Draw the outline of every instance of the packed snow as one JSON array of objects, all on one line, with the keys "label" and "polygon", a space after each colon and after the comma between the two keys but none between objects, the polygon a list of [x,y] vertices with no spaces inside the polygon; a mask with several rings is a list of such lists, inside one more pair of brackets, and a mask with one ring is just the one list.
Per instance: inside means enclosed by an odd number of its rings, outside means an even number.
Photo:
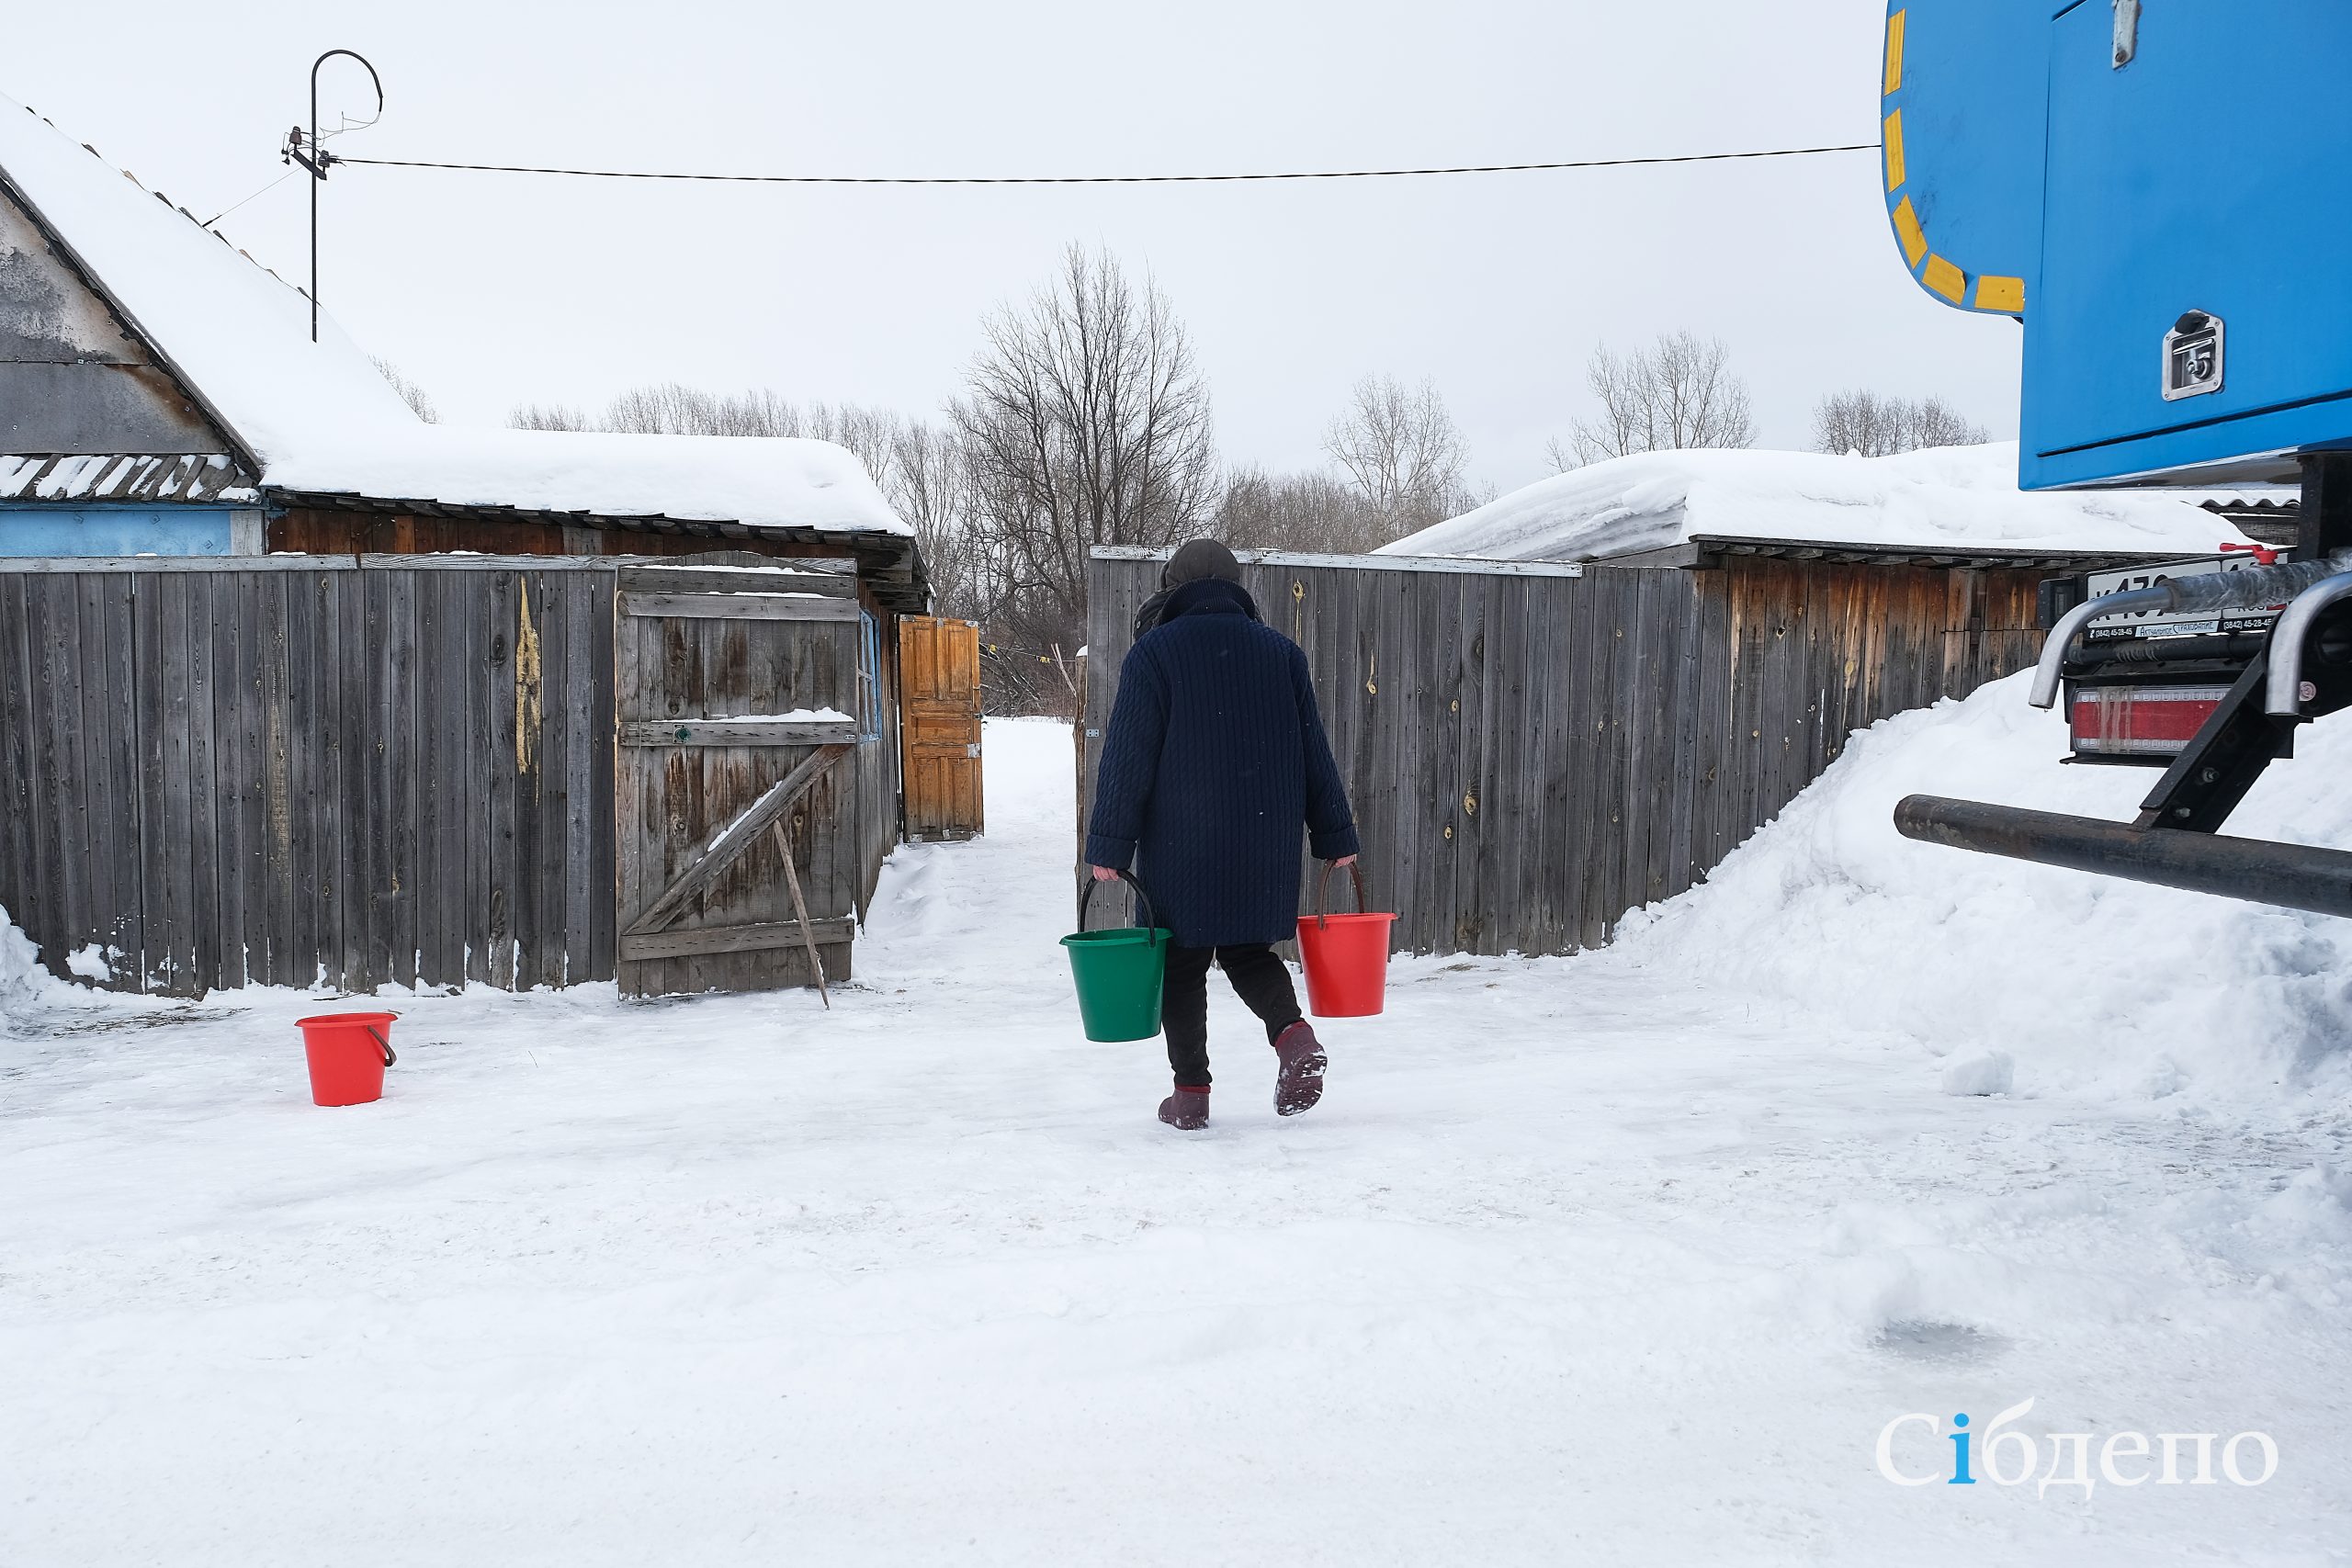
[{"label": "packed snow", "polygon": [[332,317],[321,314],[315,344],[308,298],[16,101],[0,95],[0,166],[264,464],[264,483],[291,491],[597,515],[741,522],[748,525],[910,534],[857,458],[841,446],[812,440],[474,429],[423,423]]},{"label": "packed snow", "polygon": [[[1072,762],[1066,726],[989,722],[985,839],[898,850],[831,1014],[808,993],[620,1002],[611,987],[400,998],[388,1098],[339,1111],[309,1105],[293,1019],[332,1005],[312,995],[244,992],[187,1006],[94,996],[31,970],[21,942],[1,939],[0,1215],[0,1562],[392,1562],[1849,1563],[2342,1563],[2352,1496],[2352,1179],[2347,1179],[2340,940],[2323,923],[1977,860],[1879,831],[1888,795],[1916,783],[2112,812],[2148,775],[2053,768],[2057,734],[2005,687],[1873,731],[1710,885],[1639,919],[1619,948],[1574,959],[1397,959],[1385,1016],[1329,1022],[1330,1090],[1311,1115],[1276,1120],[1263,1034],[1214,981],[1215,1122],[1189,1137],[1152,1120],[1169,1078],[1159,1044],[1084,1042],[1055,939],[1071,925]],[[1989,1419],[2030,1398],[2029,1435],[2262,1431],[2280,1456],[2267,1485],[1894,1486],[1874,1466],[1879,1433],[1906,1412]],[[2319,799],[2344,759],[2318,745],[2249,807],[2267,824],[2332,829]],[[1995,1049],[2015,1058],[2007,1091],[1946,1093],[1949,1069]],[[1903,1452],[1917,1470],[1948,1449],[1930,1429]]]},{"label": "packed snow", "polygon": [[2205,493],[2128,491],[2019,492],[2018,445],[2009,442],[1928,450],[1877,458],[1779,451],[1702,450],[1657,452],[1606,460],[1545,479],[1385,547],[1381,553],[1510,560],[1602,558],[1709,539],[1764,539],[1938,551],[2071,551],[2135,555],[2211,555],[2222,542],[2249,543],[2238,528],[2197,504]]}]

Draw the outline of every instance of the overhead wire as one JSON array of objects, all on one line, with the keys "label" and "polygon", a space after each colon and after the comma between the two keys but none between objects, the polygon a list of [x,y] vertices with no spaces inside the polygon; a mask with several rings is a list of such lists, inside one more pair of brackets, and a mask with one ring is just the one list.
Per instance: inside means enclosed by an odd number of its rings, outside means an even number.
[{"label": "overhead wire", "polygon": [[1509,164],[1359,169],[1136,175],[773,175],[602,169],[340,156],[334,162],[347,165],[594,178],[719,183],[844,186],[1104,186],[1368,179],[1527,173],[1790,158],[1880,150],[1877,142],[1714,152]]}]

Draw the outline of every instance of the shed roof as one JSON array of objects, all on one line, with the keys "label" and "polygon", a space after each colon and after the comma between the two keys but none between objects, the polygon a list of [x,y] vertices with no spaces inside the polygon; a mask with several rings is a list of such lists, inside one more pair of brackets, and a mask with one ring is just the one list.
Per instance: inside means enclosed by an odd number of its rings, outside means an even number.
[{"label": "shed roof", "polygon": [[218,505],[257,504],[260,497],[244,480],[231,455],[127,455],[0,456],[0,500],[67,503],[198,503]]},{"label": "shed roof", "polygon": [[2211,554],[2221,542],[2246,543],[2237,528],[2199,503],[2211,491],[2120,491],[2023,492],[2018,489],[2016,444],[1928,450],[1881,458],[1747,450],[1662,451],[1604,461],[1538,482],[1385,547],[1384,553],[1500,559],[1608,559],[1672,551],[1696,558],[1705,544],[1755,553],[1973,564],[2079,564]]},{"label": "shed roof", "polygon": [[379,502],[592,515],[618,521],[661,517],[903,540],[910,551],[912,536],[854,455],[833,444],[802,439],[593,434],[429,425],[419,420],[332,318],[323,317],[313,344],[308,297],[22,106],[0,95],[0,177],[259,467],[265,487],[311,495],[346,495]]}]

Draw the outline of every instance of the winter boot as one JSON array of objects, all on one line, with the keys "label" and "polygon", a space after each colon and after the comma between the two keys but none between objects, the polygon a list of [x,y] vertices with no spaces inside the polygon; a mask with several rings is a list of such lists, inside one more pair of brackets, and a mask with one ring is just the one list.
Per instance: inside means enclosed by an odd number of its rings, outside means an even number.
[{"label": "winter boot", "polygon": [[1328,1060],[1310,1025],[1303,1020],[1286,1027],[1272,1043],[1279,1059],[1275,1108],[1280,1116],[1296,1115],[1315,1107],[1320,1097]]},{"label": "winter boot", "polygon": [[1208,1124],[1210,1090],[1207,1086],[1191,1087],[1179,1084],[1170,1097],[1161,1102],[1158,1112],[1159,1120],[1180,1130],[1189,1131],[1204,1129]]}]

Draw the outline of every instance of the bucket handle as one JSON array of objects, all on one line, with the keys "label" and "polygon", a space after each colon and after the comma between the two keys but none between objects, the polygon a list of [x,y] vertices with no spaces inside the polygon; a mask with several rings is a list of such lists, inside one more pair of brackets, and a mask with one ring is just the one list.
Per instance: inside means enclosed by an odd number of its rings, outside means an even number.
[{"label": "bucket handle", "polygon": [[[1325,861],[1317,886],[1317,918],[1318,930],[1328,930],[1328,917],[1325,910],[1326,897],[1329,874],[1338,862]],[[1369,912],[1363,877],[1359,863],[1351,861],[1347,864],[1353,882],[1358,913]]]},{"label": "bucket handle", "polygon": [[384,1065],[388,1067],[395,1064],[397,1058],[385,1035],[373,1024],[363,1026],[374,1040],[382,1054]]},{"label": "bucket handle", "polygon": [[[1117,876],[1135,891],[1142,917],[1141,927],[1151,932],[1151,945],[1158,945],[1158,929],[1150,898],[1143,885],[1129,872],[1121,869]],[[1094,892],[1102,883],[1090,874],[1081,897],[1079,918],[1079,931],[1084,932],[1088,908]]]}]

